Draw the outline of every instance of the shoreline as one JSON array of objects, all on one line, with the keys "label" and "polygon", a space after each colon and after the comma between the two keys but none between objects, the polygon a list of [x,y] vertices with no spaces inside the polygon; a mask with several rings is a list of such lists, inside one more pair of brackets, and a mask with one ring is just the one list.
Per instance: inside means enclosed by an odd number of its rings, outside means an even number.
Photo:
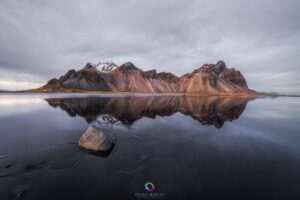
[{"label": "shoreline", "polygon": [[42,91],[0,91],[0,95],[3,94],[73,94],[102,95],[144,95],[149,96],[153,95],[154,96],[200,96],[204,97],[209,96],[216,96],[225,97],[223,96],[230,97],[256,97],[275,96],[273,97],[280,96],[286,96],[284,95],[274,95],[266,93],[215,93],[151,93],[131,92],[113,92],[93,91],[83,91],[80,90],[76,91],[58,91],[54,92]]}]

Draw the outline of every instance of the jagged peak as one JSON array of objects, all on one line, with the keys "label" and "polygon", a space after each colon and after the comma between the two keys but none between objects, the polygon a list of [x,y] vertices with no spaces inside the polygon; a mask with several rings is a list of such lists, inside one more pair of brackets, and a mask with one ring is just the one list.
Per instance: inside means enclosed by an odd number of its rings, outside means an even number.
[{"label": "jagged peak", "polygon": [[145,73],[157,73],[156,69],[153,69],[145,71]]},{"label": "jagged peak", "polygon": [[87,63],[84,69],[85,69],[89,70],[94,69],[98,71],[103,73],[107,73],[112,71],[118,68],[118,64],[117,66],[114,62],[110,61],[111,62],[99,62],[96,64],[91,63]]},{"label": "jagged peak", "polygon": [[219,60],[216,64],[216,65],[221,66],[227,67],[226,66],[226,65],[224,61],[223,60]]},{"label": "jagged peak", "polygon": [[97,72],[98,71],[95,66],[95,65],[91,63],[87,63],[83,69],[79,70],[79,72],[84,72],[82,71],[88,72],[86,71],[93,72]]},{"label": "jagged peak", "polygon": [[224,61],[223,60],[219,60],[216,64],[217,65],[212,66],[211,68],[215,73],[220,74],[226,67],[226,65]]},{"label": "jagged peak", "polygon": [[96,65],[96,67],[99,71],[107,73],[108,72],[114,71],[114,70],[118,68],[118,64],[117,66],[114,62],[110,61],[111,62],[98,62]]},{"label": "jagged peak", "polygon": [[154,69],[146,71],[145,72],[144,70],[143,75],[145,78],[160,79],[170,82],[176,82],[179,78],[175,75],[169,72],[162,72],[156,73],[158,72]]},{"label": "jagged peak", "polygon": [[203,72],[201,71],[209,72],[213,72],[219,75],[225,68],[226,70],[226,65],[224,61],[223,60],[219,60],[216,64],[205,64],[203,65],[199,68],[193,71],[192,74],[194,73]]},{"label": "jagged peak", "polygon": [[136,67],[133,63],[129,61],[130,62],[127,62],[120,66],[129,67],[135,67],[136,69]]},{"label": "jagged peak", "polygon": [[126,72],[131,72],[137,70],[141,70],[135,66],[132,62],[127,62],[123,64],[119,67],[118,71],[119,70]]},{"label": "jagged peak", "polygon": [[92,63],[87,63],[84,68],[86,69],[90,69],[95,67],[96,66]]}]

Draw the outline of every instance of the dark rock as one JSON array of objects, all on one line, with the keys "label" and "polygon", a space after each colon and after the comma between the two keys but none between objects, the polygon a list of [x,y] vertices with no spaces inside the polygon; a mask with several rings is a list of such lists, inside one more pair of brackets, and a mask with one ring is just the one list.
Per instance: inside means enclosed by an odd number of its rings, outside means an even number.
[{"label": "dark rock", "polygon": [[147,79],[152,78],[153,79],[157,77],[157,73],[155,69],[147,71],[146,70],[143,74],[143,77],[145,78],[149,78]]},{"label": "dark rock", "polygon": [[69,70],[64,76],[60,77],[59,81],[62,82],[63,82],[71,78],[74,78],[75,74],[76,76],[76,72],[73,68],[72,70]]},{"label": "dark rock", "polygon": [[51,85],[59,82],[58,79],[54,78],[52,79],[51,79],[46,83],[49,85]]},{"label": "dark rock", "polygon": [[94,65],[90,63],[88,63],[85,65],[85,69],[94,69]]},{"label": "dark rock", "polygon": [[212,71],[213,71],[217,74],[219,75],[226,67],[226,66],[225,62],[221,60],[222,61],[218,61],[217,64],[212,66]]},{"label": "dark rock", "polygon": [[127,74],[130,74],[134,71],[142,71],[139,69],[134,65],[132,64],[134,63],[128,62],[127,62],[125,63],[119,67],[116,71],[120,71]]},{"label": "dark rock", "polygon": [[161,72],[157,74],[157,76],[158,78],[163,80],[169,82],[177,83],[179,79],[178,77],[171,73],[167,72]]},{"label": "dark rock", "polygon": [[86,149],[94,151],[108,151],[112,149],[116,142],[116,138],[114,135],[107,133],[105,133],[99,129],[93,126],[90,126],[80,138],[79,141],[79,146]]},{"label": "dark rock", "polygon": [[225,80],[229,81],[234,84],[238,85],[245,88],[248,88],[247,83],[244,77],[240,72],[239,70],[236,70],[233,68],[225,70],[220,74],[220,77],[225,79]]}]

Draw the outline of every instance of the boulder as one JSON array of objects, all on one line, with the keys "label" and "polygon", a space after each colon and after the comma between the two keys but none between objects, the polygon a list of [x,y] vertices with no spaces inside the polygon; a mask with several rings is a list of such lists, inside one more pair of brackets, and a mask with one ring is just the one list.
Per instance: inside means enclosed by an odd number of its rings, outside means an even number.
[{"label": "boulder", "polygon": [[94,151],[108,151],[112,149],[115,144],[117,139],[116,138],[113,134],[108,133],[104,133],[103,131],[99,129],[94,126],[89,126],[91,127],[88,127],[84,134],[80,137],[79,142],[79,146],[86,149]]}]

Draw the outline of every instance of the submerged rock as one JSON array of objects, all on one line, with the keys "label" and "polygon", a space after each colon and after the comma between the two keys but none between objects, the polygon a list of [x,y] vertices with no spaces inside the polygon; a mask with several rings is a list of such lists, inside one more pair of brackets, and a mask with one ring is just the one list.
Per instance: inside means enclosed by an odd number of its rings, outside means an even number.
[{"label": "submerged rock", "polygon": [[80,138],[79,141],[79,146],[86,149],[96,151],[110,151],[116,142],[116,138],[114,135],[107,133],[105,133],[101,130],[93,126],[90,126]]}]

